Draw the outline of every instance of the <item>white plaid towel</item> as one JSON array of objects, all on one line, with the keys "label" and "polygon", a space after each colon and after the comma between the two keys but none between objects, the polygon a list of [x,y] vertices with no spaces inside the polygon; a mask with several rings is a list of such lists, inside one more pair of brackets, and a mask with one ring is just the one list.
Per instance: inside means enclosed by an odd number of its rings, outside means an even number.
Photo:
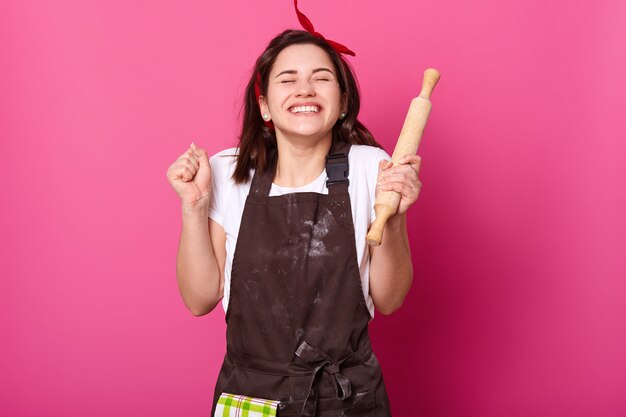
[{"label": "white plaid towel", "polygon": [[269,400],[226,393],[222,393],[219,397],[215,412],[214,417],[275,417],[277,413],[277,407],[280,401]]}]

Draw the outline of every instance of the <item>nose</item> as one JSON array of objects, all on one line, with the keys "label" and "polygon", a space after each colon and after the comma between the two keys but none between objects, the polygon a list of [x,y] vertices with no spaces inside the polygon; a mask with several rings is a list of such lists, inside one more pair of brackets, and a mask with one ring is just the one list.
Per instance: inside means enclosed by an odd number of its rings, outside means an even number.
[{"label": "nose", "polygon": [[298,96],[309,95],[315,95],[315,91],[311,82],[311,80],[305,79],[298,83],[297,94]]}]

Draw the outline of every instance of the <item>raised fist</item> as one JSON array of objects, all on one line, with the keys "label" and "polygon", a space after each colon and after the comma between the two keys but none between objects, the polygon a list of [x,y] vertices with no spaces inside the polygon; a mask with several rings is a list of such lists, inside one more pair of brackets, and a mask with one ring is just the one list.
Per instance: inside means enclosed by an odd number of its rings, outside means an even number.
[{"label": "raised fist", "polygon": [[169,182],[184,204],[196,205],[197,204],[208,203],[210,194],[211,172],[207,152],[203,149],[192,143],[189,149],[182,154],[167,170],[167,177]]}]

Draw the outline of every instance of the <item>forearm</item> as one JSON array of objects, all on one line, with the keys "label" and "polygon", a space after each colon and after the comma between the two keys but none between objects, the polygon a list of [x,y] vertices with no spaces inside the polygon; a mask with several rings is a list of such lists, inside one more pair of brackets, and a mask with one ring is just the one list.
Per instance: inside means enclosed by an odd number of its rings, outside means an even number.
[{"label": "forearm", "polygon": [[392,216],[387,222],[384,230],[382,244],[373,250],[370,265],[370,293],[377,309],[384,314],[390,314],[401,306],[411,286],[413,275],[413,269],[407,231],[406,214]]},{"label": "forearm", "polygon": [[208,225],[208,201],[193,206],[182,204],[182,226],[178,250],[176,267],[177,281],[183,300],[188,309],[195,315],[202,315],[211,312],[221,297],[222,292],[219,268],[212,245]]}]

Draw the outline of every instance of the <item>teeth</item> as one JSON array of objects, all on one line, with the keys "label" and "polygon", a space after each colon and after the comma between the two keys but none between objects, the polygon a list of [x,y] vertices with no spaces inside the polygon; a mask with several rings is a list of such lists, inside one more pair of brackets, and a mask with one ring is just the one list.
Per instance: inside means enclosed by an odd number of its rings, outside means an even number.
[{"label": "teeth", "polygon": [[317,112],[319,111],[319,107],[315,106],[298,106],[290,109],[292,113],[309,112]]}]

